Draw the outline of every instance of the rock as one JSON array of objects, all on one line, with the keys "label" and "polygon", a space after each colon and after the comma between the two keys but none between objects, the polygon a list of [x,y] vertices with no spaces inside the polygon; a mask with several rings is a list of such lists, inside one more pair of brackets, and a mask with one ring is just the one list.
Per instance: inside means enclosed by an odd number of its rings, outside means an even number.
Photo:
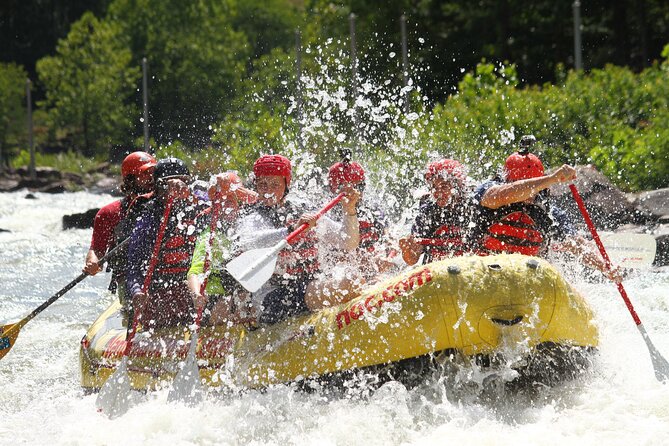
[{"label": "rock", "polygon": [[636,205],[659,217],[669,215],[669,188],[666,188],[657,190],[644,192],[637,194],[635,202]]},{"label": "rock", "polygon": [[1,228],[0,229],[0,233],[7,232],[7,233],[11,233],[13,231]]},{"label": "rock", "polygon": [[84,180],[82,175],[70,172],[65,172],[62,174],[62,178],[67,181],[78,185],[82,185],[84,184]]},{"label": "rock", "polygon": [[[625,194],[612,184],[606,177],[591,166],[577,166],[577,178],[574,183],[583,199],[594,223],[599,230],[613,230],[625,224],[645,225],[655,221],[657,217],[645,209],[639,208],[627,198]],[[567,212],[572,221],[582,224],[583,219],[567,184],[562,184],[551,187],[550,192],[556,203]]]},{"label": "rock", "polygon": [[118,195],[120,194],[118,181],[116,179],[108,177],[104,177],[96,182],[94,186],[91,188],[91,192],[98,193],[106,193],[112,195]]},{"label": "rock", "polygon": [[34,194],[30,193],[29,193],[23,198],[26,199],[37,199],[37,198]]},{"label": "rock", "polygon": [[18,179],[8,178],[0,178],[0,192],[8,192],[13,191],[18,189],[19,181]]},{"label": "rock", "polygon": [[[59,180],[63,178],[61,171],[51,167],[36,167],[35,169],[36,179]],[[16,173],[23,177],[28,178],[30,177],[30,173],[27,166],[22,166],[16,169]]]},{"label": "rock", "polygon": [[59,181],[61,182],[51,183],[43,187],[38,190],[39,192],[55,194],[56,193],[62,193],[66,191],[71,189],[71,185],[63,181]]},{"label": "rock", "polygon": [[63,230],[72,229],[83,229],[92,228],[95,216],[99,210],[99,208],[95,209],[91,209],[83,213],[80,213],[65,215],[62,218],[62,224]]}]

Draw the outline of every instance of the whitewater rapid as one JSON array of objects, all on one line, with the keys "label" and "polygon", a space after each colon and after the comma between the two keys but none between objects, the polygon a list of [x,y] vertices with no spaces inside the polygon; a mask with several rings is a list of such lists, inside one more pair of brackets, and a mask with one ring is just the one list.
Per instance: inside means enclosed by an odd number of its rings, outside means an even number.
[{"label": "whitewater rapid", "polygon": [[[167,390],[142,395],[128,413],[112,421],[95,411],[95,395],[84,395],[79,386],[78,346],[86,329],[113,299],[105,290],[109,277],[104,274],[85,280],[22,329],[16,344],[0,362],[0,445],[20,444],[107,445],[314,444],[347,445],[432,444],[514,445],[669,445],[669,385],[656,381],[647,349],[614,286],[609,283],[586,281],[573,271],[565,271],[594,308],[601,335],[601,353],[594,369],[582,380],[542,392],[540,398],[532,400],[514,399],[487,401],[449,398],[439,382],[410,391],[396,383],[388,383],[371,395],[328,396],[317,392],[307,394],[284,385],[265,390],[210,395],[197,407],[166,403]],[[11,232],[0,232],[0,321],[19,320],[78,275],[91,237],[91,230],[61,230],[61,216],[104,205],[114,198],[82,192],[54,195],[37,193],[35,200],[25,199],[26,191],[0,194],[0,228]],[[648,270],[635,273],[624,283],[639,315],[658,350],[669,358],[669,270]]]}]

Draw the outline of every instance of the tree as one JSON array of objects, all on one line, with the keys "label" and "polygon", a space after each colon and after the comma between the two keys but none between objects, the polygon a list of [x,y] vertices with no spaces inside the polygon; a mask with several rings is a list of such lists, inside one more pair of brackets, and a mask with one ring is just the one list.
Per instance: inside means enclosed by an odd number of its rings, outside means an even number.
[{"label": "tree", "polygon": [[25,122],[25,108],[24,104],[25,90],[27,75],[24,68],[13,63],[7,64],[0,63],[0,169],[7,165],[8,157],[7,151],[10,145],[16,145],[21,138],[20,129],[25,129],[25,126],[20,126],[19,122]]},{"label": "tree", "polygon": [[150,81],[149,90],[149,107],[152,135],[161,145],[179,139],[191,147],[205,147],[211,135],[211,126],[227,112],[227,106],[239,92],[240,83],[246,71],[246,64],[252,51],[244,34],[234,29],[232,22],[237,13],[235,0],[194,0],[187,2],[179,0],[115,0],[110,6],[106,20],[121,25],[123,34],[130,37],[134,61],[138,64],[142,57],[147,57],[149,64]]},{"label": "tree", "polygon": [[72,27],[66,39],[59,41],[55,56],[43,58],[37,64],[38,75],[46,90],[46,99],[40,104],[48,109],[49,119],[53,129],[63,129],[73,148],[88,156],[103,152],[114,144],[125,143],[131,139],[132,115],[139,117],[138,111],[127,103],[136,88],[139,78],[139,67],[131,67],[131,53],[124,35],[119,27],[111,23],[99,21],[92,13],[86,13]]}]

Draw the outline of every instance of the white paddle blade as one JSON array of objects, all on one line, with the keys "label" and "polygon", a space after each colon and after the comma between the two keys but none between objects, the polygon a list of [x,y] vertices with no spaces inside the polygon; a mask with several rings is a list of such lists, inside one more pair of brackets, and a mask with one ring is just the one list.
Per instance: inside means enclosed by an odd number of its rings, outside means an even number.
[{"label": "white paddle blade", "polygon": [[655,347],[651,341],[650,338],[642,324],[639,324],[637,327],[641,333],[648,348],[655,373],[656,379],[661,382],[667,382],[669,379],[669,363]]},{"label": "white paddle blade", "polygon": [[655,259],[656,249],[656,239],[651,235],[647,234],[625,233],[606,233],[601,236],[602,241],[613,264],[628,268],[639,268],[650,267]]},{"label": "white paddle blade", "polygon": [[276,247],[248,250],[231,261],[226,265],[226,269],[244,288],[250,292],[255,292],[262,287],[263,284],[268,281],[274,272],[276,265],[279,249]]},{"label": "white paddle blade", "polygon": [[193,333],[190,343],[188,354],[181,368],[175,377],[172,387],[168,394],[167,402],[172,402],[179,401],[193,406],[197,404],[202,400],[203,392],[196,355],[196,351],[198,340],[198,331],[196,328]]},{"label": "white paddle blade", "polygon": [[116,371],[112,374],[101,388],[96,400],[96,406],[99,412],[103,413],[112,419],[122,415],[129,409],[131,392],[130,380],[127,367],[127,358],[125,355],[117,367]]}]

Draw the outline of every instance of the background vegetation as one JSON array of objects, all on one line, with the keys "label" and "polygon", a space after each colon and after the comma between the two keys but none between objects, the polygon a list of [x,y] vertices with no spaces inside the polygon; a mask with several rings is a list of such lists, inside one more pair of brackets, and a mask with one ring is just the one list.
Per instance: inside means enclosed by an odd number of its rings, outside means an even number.
[{"label": "background vegetation", "polygon": [[[34,127],[39,163],[56,159],[49,153],[68,152],[62,159],[118,159],[142,143],[141,60],[146,56],[149,66],[149,104],[152,145],[159,155],[176,154],[193,160],[199,173],[233,168],[245,173],[258,153],[271,151],[299,155],[298,175],[307,180],[338,157],[338,148],[348,147],[371,168],[373,179],[388,183],[399,177],[411,180],[431,156],[453,156],[468,161],[476,178],[491,174],[521,134],[534,133],[540,142],[538,149],[548,164],[592,162],[625,190],[669,187],[669,46],[669,4],[661,0],[583,1],[584,71],[573,72],[573,28],[571,2],[503,0],[484,0],[474,3],[463,0],[392,0],[387,2],[306,0],[68,0],[9,0],[0,4],[0,34],[4,43],[0,53],[0,165],[18,166],[26,161],[26,76],[34,80]],[[408,111],[404,110],[399,15],[407,17],[411,87]],[[357,98],[353,97],[350,63],[349,14],[355,12],[359,70]],[[295,30],[301,34],[302,84],[296,84]]]}]

